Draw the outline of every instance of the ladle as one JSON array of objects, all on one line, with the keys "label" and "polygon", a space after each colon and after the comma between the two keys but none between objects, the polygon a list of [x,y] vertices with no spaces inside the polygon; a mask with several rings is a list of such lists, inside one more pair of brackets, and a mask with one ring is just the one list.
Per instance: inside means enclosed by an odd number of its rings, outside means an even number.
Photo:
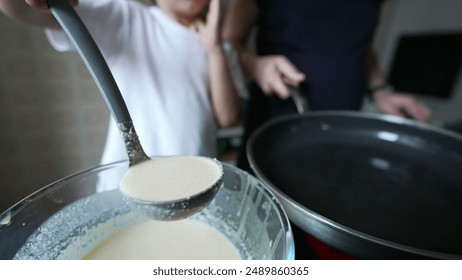
[{"label": "ladle", "polygon": [[[140,143],[132,121],[123,98],[102,54],[82,21],[71,5],[68,0],[48,0],[48,4],[51,12],[55,17],[71,41],[83,60],[96,83],[122,135],[126,148],[129,160],[129,169],[136,165],[148,160],[155,160],[148,157],[144,151]],[[214,198],[216,193],[221,185],[223,180],[223,173],[221,173],[218,180],[205,190],[197,194],[177,200],[167,201],[152,201],[136,199],[125,195],[124,197],[130,206],[148,216],[157,220],[176,220],[185,218],[202,210]],[[214,162],[222,169],[221,165],[216,159]]]}]

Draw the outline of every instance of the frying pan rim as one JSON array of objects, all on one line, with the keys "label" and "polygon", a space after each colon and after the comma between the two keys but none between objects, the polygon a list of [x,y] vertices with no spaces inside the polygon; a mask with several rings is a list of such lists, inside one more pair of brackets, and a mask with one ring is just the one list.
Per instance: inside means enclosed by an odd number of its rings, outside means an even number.
[{"label": "frying pan rim", "polygon": [[247,144],[248,149],[250,141],[254,142],[257,135],[269,127],[281,122],[304,118],[319,117],[344,117],[366,119],[370,120],[383,121],[394,124],[405,125],[409,127],[413,127],[425,130],[453,138],[459,141],[462,141],[462,134],[457,133],[444,128],[410,119],[397,116],[378,113],[340,110],[325,110],[321,111],[312,111],[301,114],[299,112],[273,118],[264,123],[255,130],[249,137]]},{"label": "frying pan rim", "polygon": [[246,145],[246,155],[250,165],[256,176],[260,179],[276,194],[283,205],[288,204],[298,212],[319,222],[344,234],[350,235],[371,243],[406,252],[432,258],[451,259],[461,259],[462,255],[442,253],[442,252],[427,250],[390,241],[370,235],[341,224],[309,209],[291,198],[273,184],[263,173],[255,161],[252,148],[258,136],[270,127],[280,123],[303,118],[318,117],[345,117],[366,119],[382,121],[403,125],[415,127],[446,136],[462,142],[462,136],[454,132],[424,123],[396,116],[374,113],[351,111],[328,110],[324,111],[309,112],[301,114],[297,113],[282,116],[271,119],[260,126],[250,135]]}]

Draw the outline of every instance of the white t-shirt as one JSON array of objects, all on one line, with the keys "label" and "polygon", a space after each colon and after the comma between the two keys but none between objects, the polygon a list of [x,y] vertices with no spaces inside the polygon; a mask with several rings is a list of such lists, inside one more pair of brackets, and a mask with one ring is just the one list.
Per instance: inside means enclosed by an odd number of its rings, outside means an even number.
[{"label": "white t-shirt", "polygon": [[[147,7],[136,1],[107,1],[81,0],[76,10],[89,30],[103,54],[125,100],[141,143],[148,156],[179,155],[199,155],[216,157],[216,133],[217,127],[208,91],[208,69],[207,54],[197,34],[172,19],[156,6]],[[111,120],[101,163],[109,163],[127,158],[125,147],[114,120]],[[62,51],[71,50],[72,46],[63,31],[47,30],[48,39],[56,49]],[[105,189],[117,188],[117,185]]]}]

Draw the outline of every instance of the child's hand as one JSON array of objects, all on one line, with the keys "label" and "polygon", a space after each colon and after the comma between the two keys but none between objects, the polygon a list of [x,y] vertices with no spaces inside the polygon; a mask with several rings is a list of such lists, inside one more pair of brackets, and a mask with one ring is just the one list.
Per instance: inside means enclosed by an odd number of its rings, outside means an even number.
[{"label": "child's hand", "polygon": [[220,30],[220,0],[211,0],[209,5],[209,9],[206,18],[205,23],[203,20],[199,19],[191,25],[191,29],[198,34],[204,46],[208,52],[210,54],[222,51],[221,45]]},{"label": "child's hand", "polygon": [[[40,10],[47,11],[49,10],[48,5],[48,1],[46,0],[25,0],[26,3],[35,8]],[[78,4],[78,0],[69,0],[70,3],[74,6]]]}]

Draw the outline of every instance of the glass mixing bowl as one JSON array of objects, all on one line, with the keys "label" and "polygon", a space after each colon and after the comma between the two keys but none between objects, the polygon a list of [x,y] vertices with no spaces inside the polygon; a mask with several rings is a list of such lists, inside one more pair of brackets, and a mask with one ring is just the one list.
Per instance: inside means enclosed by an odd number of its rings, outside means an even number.
[{"label": "glass mixing bowl", "polygon": [[[99,244],[114,234],[126,228],[147,220],[147,218],[134,211],[127,205],[118,189],[104,192],[95,192],[99,177],[110,174],[122,174],[128,169],[128,162],[122,161],[111,164],[98,166],[65,178],[49,185],[28,196],[0,215],[0,259],[80,259]],[[223,163],[224,173],[224,182],[213,201],[201,212],[189,218],[207,223],[224,234],[238,249],[243,259],[294,259],[294,241],[288,219],[276,197],[258,179],[231,165]]]}]

